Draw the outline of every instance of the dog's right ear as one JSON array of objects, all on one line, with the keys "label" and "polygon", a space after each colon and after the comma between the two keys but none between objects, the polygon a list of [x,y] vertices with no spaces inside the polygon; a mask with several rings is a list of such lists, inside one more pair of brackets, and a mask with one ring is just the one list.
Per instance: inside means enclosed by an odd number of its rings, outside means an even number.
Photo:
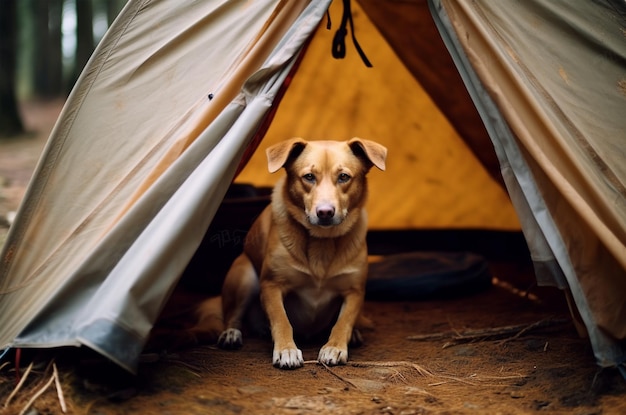
[{"label": "dog's right ear", "polygon": [[270,173],[274,173],[287,164],[291,160],[296,158],[303,150],[307,143],[304,139],[298,138],[292,138],[292,139],[281,142],[266,149],[266,153],[268,161],[268,169]]}]

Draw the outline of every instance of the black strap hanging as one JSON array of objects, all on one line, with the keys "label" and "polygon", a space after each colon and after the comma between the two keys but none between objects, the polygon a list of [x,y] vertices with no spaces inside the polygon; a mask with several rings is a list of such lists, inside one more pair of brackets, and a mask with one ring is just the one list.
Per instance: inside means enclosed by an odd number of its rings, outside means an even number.
[{"label": "black strap hanging", "polygon": [[[332,50],[332,56],[336,59],[345,59],[346,51],[345,39],[347,35],[347,25],[350,24],[350,30],[353,43],[362,60],[367,67],[372,67],[372,65],[359,45],[354,32],[354,27],[351,9],[351,4],[350,0],[343,0],[343,11],[342,20],[340,26],[337,30],[333,39]],[[330,24],[330,18],[328,15],[328,27]]]}]

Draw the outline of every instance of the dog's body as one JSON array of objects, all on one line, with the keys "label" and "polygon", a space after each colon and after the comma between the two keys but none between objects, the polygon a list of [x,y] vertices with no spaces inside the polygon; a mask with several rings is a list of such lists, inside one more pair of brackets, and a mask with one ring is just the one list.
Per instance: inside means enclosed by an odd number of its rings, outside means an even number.
[{"label": "dog's body", "polygon": [[367,194],[366,174],[372,166],[385,169],[386,148],[376,143],[356,138],[346,142],[289,140],[270,147],[267,151],[269,171],[274,172],[284,167],[287,173],[275,186],[271,203],[254,223],[246,238],[243,253],[235,260],[226,277],[222,291],[222,305],[225,330],[217,341],[221,348],[235,348],[242,345],[242,326],[246,317],[258,317],[260,303],[267,316],[274,344],[273,364],[281,368],[295,368],[304,365],[302,354],[294,342],[294,334],[312,335],[332,327],[328,341],[320,350],[318,359],[329,366],[347,362],[349,341],[360,341],[360,336],[355,329],[364,299],[365,284],[367,275],[366,218],[365,205]]}]

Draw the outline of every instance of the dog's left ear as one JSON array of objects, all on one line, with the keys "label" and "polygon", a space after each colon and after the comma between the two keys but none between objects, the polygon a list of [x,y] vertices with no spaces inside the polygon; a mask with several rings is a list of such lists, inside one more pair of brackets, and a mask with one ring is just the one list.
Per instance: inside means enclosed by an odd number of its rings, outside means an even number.
[{"label": "dog's left ear", "polygon": [[287,164],[288,161],[297,157],[303,150],[307,143],[303,138],[293,138],[292,139],[281,142],[266,149],[266,154],[268,161],[268,169],[270,173],[274,173]]},{"label": "dog's left ear", "polygon": [[348,141],[348,144],[356,156],[366,158],[371,164],[384,171],[386,167],[387,148],[375,142],[355,137]]}]

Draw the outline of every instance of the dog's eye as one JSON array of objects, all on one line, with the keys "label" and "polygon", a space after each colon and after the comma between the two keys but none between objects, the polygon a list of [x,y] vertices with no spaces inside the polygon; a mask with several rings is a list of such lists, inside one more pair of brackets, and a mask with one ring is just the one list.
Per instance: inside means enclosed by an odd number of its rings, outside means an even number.
[{"label": "dog's eye", "polygon": [[338,177],[338,183],[347,183],[351,178],[351,176],[345,173],[340,173]]},{"label": "dog's eye", "polygon": [[306,182],[313,183],[316,181],[315,175],[311,173],[309,173],[302,176],[302,177]]}]

